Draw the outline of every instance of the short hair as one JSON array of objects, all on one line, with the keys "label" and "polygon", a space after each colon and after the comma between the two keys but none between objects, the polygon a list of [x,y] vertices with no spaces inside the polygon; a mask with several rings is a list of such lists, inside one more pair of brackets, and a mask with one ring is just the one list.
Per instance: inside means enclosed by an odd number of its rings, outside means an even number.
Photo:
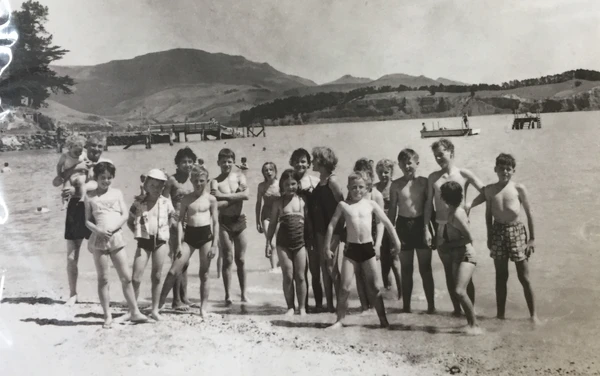
[{"label": "short hair", "polygon": [[290,158],[289,162],[290,166],[294,166],[292,165],[303,157],[307,158],[308,165],[311,165],[312,160],[310,154],[307,150],[303,148],[299,148],[299,149],[294,150]]},{"label": "short hair", "polygon": [[242,164],[243,163],[247,162],[247,158],[246,157],[242,157],[241,160]]},{"label": "short hair", "polygon": [[516,161],[514,157],[510,154],[502,153],[501,152],[496,159],[495,166],[503,165],[507,166],[506,165],[510,166],[514,169],[516,166]]},{"label": "short hair", "polygon": [[196,155],[189,147],[184,147],[186,148],[179,149],[174,159],[175,164],[178,165],[183,158],[188,158],[192,160],[192,161],[196,161],[197,160],[197,156]]},{"label": "short hair", "polygon": [[332,149],[328,147],[315,147],[312,151],[313,160],[317,161],[318,164],[326,168],[330,172],[334,171],[338,163],[338,159]]},{"label": "short hair", "polygon": [[[371,182],[372,183],[374,179],[374,176],[373,165],[371,164],[369,159],[363,157],[363,158],[358,159],[355,163],[354,168],[354,172],[363,172],[368,175]],[[372,185],[373,184],[368,184],[368,188],[371,189]]]},{"label": "short hair", "polygon": [[109,174],[113,177],[117,176],[116,175],[116,168],[113,164],[109,162],[104,161],[96,164],[93,168],[94,177],[98,177],[100,175],[105,172],[109,172]]},{"label": "short hair", "polygon": [[205,176],[208,180],[209,174],[209,173],[207,169],[202,166],[198,165],[194,165],[191,171],[191,174],[196,174],[200,176]]},{"label": "short hair", "polygon": [[394,170],[394,163],[392,160],[385,158],[387,159],[382,159],[377,162],[376,167],[376,172],[380,172],[384,170],[390,170],[392,173]]},{"label": "short hair", "polygon": [[371,185],[372,185],[372,181],[368,173],[367,172],[358,170],[359,171],[355,171],[348,176],[348,184],[349,184],[353,181],[359,180],[363,180],[366,183],[367,187]]},{"label": "short hair", "polygon": [[5,161],[4,166],[9,166],[9,164],[10,163],[6,162]]},{"label": "short hair", "polygon": [[453,143],[449,140],[444,138],[442,138],[432,144],[431,147],[432,151],[439,148],[443,148],[448,151],[450,151],[453,156],[454,154],[454,147]]},{"label": "short hair", "polygon": [[197,161],[198,164],[204,164],[205,162],[202,158],[198,158]]},{"label": "short hair", "polygon": [[457,207],[460,205],[463,199],[463,190],[460,184],[454,181],[448,181],[442,185],[440,189],[441,191],[441,197],[444,201],[444,202],[450,206]]},{"label": "short hair", "polygon": [[74,146],[81,146],[82,148],[86,146],[87,141],[85,137],[81,135],[72,135],[68,137],[67,137],[65,141],[65,146],[69,149]]},{"label": "short hair", "polygon": [[277,167],[275,163],[269,161],[264,163],[261,169],[261,173],[262,173],[265,180],[266,182],[266,177],[264,173],[264,169],[268,166],[272,166],[274,170],[276,176],[277,174]]},{"label": "short hair", "polygon": [[283,194],[284,188],[284,182],[290,179],[291,179],[295,180],[300,186],[300,182],[299,179],[297,175],[293,169],[286,169],[282,174],[279,180],[279,184],[280,192],[282,192]]},{"label": "short hair", "polygon": [[233,159],[234,162],[235,160],[235,154],[231,149],[227,148],[224,148],[220,150],[218,154],[218,158],[219,162],[221,159],[229,159],[229,158]]},{"label": "short hair", "polygon": [[93,134],[89,136],[86,141],[86,146],[87,146],[94,143],[99,144],[105,145],[106,141],[106,137],[99,135],[95,135]]},{"label": "short hair", "polygon": [[415,159],[418,163],[419,159],[419,156],[417,152],[412,149],[408,148],[404,148],[406,149],[402,149],[398,155],[397,159],[399,163],[406,162],[410,161],[408,160]]}]

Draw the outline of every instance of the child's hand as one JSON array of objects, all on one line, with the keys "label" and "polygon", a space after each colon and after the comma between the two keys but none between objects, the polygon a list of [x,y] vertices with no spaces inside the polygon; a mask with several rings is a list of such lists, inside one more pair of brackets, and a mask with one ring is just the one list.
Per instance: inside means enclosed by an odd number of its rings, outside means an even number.
[{"label": "child's hand", "polygon": [[257,223],[257,231],[262,234],[264,231],[261,223],[260,222],[259,220]]},{"label": "child's hand", "polygon": [[329,247],[326,247],[323,252],[324,252],[325,256],[325,258],[329,260],[333,259],[334,255],[332,251],[331,251]]},{"label": "child's hand", "polygon": [[432,236],[428,228],[427,230],[426,228],[424,236],[425,245],[428,247],[433,249],[432,238]]},{"label": "child's hand", "polygon": [[398,244],[390,250],[391,255],[393,258],[399,256],[401,248],[401,246],[402,245]]},{"label": "child's hand", "polygon": [[525,251],[525,254],[527,258],[531,257],[535,250],[535,243],[534,239],[530,239],[527,244]]},{"label": "child's hand", "polygon": [[468,216],[469,216],[471,208],[471,203],[465,203],[464,205],[464,209],[467,215]]},{"label": "child's hand", "polygon": [[272,254],[272,244],[268,243],[267,243],[265,247],[265,258],[270,258]]},{"label": "child's hand", "polygon": [[212,245],[207,254],[208,259],[210,260],[214,258],[218,250],[217,247],[217,245]]},{"label": "child's hand", "polygon": [[112,237],[113,233],[114,232],[106,229],[99,229],[97,232],[97,236],[98,236],[105,239],[106,240],[108,240]]},{"label": "child's hand", "polygon": [[146,197],[146,194],[142,194],[134,196],[134,201],[138,201],[139,202],[143,201]]},{"label": "child's hand", "polygon": [[380,248],[381,246],[379,245],[375,245],[374,247],[376,260],[379,260],[381,256],[380,253]]}]

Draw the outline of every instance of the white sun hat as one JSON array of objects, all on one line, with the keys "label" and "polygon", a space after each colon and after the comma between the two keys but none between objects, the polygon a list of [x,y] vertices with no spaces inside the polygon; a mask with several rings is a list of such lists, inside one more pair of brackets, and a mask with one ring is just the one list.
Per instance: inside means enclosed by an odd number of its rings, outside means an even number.
[{"label": "white sun hat", "polygon": [[164,172],[159,169],[151,169],[146,175],[146,177],[152,178],[157,180],[166,181],[168,180],[167,176]]}]

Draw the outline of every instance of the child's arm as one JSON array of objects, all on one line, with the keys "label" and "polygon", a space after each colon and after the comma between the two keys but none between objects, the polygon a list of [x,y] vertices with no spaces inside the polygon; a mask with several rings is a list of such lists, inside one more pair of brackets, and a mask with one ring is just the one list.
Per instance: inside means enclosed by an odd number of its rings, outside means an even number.
[{"label": "child's arm", "polygon": [[386,228],[390,237],[391,237],[394,243],[394,248],[392,251],[393,255],[397,254],[401,248],[400,241],[394,227],[392,223],[386,215],[384,211],[380,206],[373,202],[373,211],[376,217],[382,223],[382,227]]},{"label": "child's arm", "polygon": [[334,255],[332,251],[330,250],[331,242],[334,230],[336,227],[339,220],[342,215],[342,205],[344,205],[343,201],[338,204],[330,222],[328,225],[327,231],[325,237],[323,246],[323,250],[322,250],[324,254],[326,259],[332,259]]},{"label": "child's arm", "polygon": [[463,176],[467,179],[467,183],[465,184],[464,201],[465,203],[467,200],[467,195],[468,185],[470,184],[474,186],[477,190],[479,193],[483,193],[483,190],[485,186],[478,177],[469,170],[465,169],[461,169],[461,172]]},{"label": "child's arm", "polygon": [[[491,198],[489,199],[488,200],[486,196],[486,212],[485,216],[486,220],[487,238],[487,245],[488,249],[491,249],[491,243],[493,227],[493,218],[492,205]],[[487,196],[489,190],[484,190],[484,195]]]},{"label": "child's arm", "polygon": [[270,219],[269,226],[267,230],[267,246],[272,244],[272,239],[275,233],[278,221],[282,207],[281,199],[278,199],[274,202],[272,210],[270,214]]},{"label": "child's arm", "polygon": [[[261,218],[261,211],[263,195],[263,183],[259,183],[257,190],[257,196],[255,208],[255,214],[257,230],[260,234],[264,232],[260,218]],[[270,217],[270,212],[269,215]]]},{"label": "child's arm", "polygon": [[135,219],[137,214],[137,210],[138,210],[137,206],[135,203],[131,205],[129,212],[129,216],[127,221],[127,225],[131,232],[135,232],[135,225],[134,227]]},{"label": "child's arm", "polygon": [[392,182],[392,184],[390,188],[390,204],[388,212],[388,217],[390,221],[394,224],[396,220],[397,210],[398,199],[396,191],[397,191],[397,187],[396,189],[397,184],[396,182]]},{"label": "child's arm", "polygon": [[[384,225],[382,221],[376,217],[376,237],[374,246],[376,251],[376,255],[379,259],[380,254],[380,250],[383,238],[384,232]],[[383,198],[381,194],[377,194],[372,196],[374,201],[376,205],[383,210],[384,204]]]},{"label": "child's arm", "polygon": [[485,202],[486,202],[486,198],[484,190],[485,190],[485,186],[482,191],[471,203],[467,203],[465,199],[465,210],[467,213],[467,215],[469,215],[471,209]]},{"label": "child's arm", "polygon": [[121,217],[115,228],[111,230],[111,234],[117,231],[122,228],[123,225],[128,221],[129,215],[129,211],[127,210],[127,206],[122,193],[121,191],[118,191],[119,199],[119,203],[121,211]]},{"label": "child's arm", "polygon": [[343,201],[344,199],[342,189],[340,185],[336,176],[332,175],[329,179],[329,185],[335,198],[337,202]]},{"label": "child's arm", "polygon": [[241,201],[249,199],[249,191],[246,180],[245,175],[241,174],[238,174],[238,178],[239,192],[230,193],[228,194],[220,192],[217,188],[214,195],[218,200],[235,201]]},{"label": "child's arm", "polygon": [[433,209],[434,189],[433,184],[432,173],[427,180],[427,191],[425,199],[424,208],[424,231],[425,243],[428,247],[432,247],[432,237],[429,231],[428,225],[431,221],[432,217]]},{"label": "child's arm", "polygon": [[520,184],[516,184],[516,188],[518,192],[520,200],[527,216],[529,235],[529,240],[527,244],[526,254],[528,258],[533,251],[534,251],[535,241],[534,223],[531,208],[528,200],[527,191],[524,185]]},{"label": "child's arm", "polygon": [[58,176],[64,179],[63,176],[63,170],[64,164],[66,160],[66,154],[61,154],[61,156],[60,156],[56,166],[56,176]]},{"label": "child's arm", "polygon": [[455,220],[452,225],[456,227],[462,235],[461,239],[443,243],[443,248],[453,248],[463,246],[472,243],[472,238],[468,224],[468,218],[466,212],[457,210],[455,213],[454,218]]},{"label": "child's arm", "polygon": [[210,250],[207,256],[211,259],[216,255],[219,242],[219,234],[218,211],[218,207],[216,198],[209,196],[210,206],[210,211],[212,222],[212,228],[213,236]]}]

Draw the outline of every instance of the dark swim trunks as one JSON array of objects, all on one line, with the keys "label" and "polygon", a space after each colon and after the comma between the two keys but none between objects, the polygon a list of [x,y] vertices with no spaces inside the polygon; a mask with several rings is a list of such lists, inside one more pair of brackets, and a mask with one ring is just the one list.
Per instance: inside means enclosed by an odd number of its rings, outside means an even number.
[{"label": "dark swim trunks", "polygon": [[199,249],[207,243],[213,239],[210,224],[205,226],[197,227],[187,226],[185,230],[184,237],[184,241],[191,247],[195,249]]},{"label": "dark swim trunks", "polygon": [[408,251],[416,249],[427,249],[424,238],[424,218],[423,216],[411,218],[399,216],[398,215],[396,223],[396,230],[401,242],[401,251]]},{"label": "dark swim trunks", "polygon": [[154,235],[150,235],[150,239],[140,238],[137,239],[137,244],[138,248],[140,248],[150,252],[152,252],[156,250],[166,243],[166,241],[158,239]]},{"label": "dark swim trunks", "polygon": [[357,243],[348,243],[347,247],[344,254],[344,256],[358,263],[362,263],[376,256],[372,241],[368,243],[359,244]]},{"label": "dark swim trunks", "polygon": [[84,202],[78,198],[73,197],[69,200],[66,212],[65,229],[64,238],[67,240],[76,240],[89,239],[91,232],[86,226],[85,209]]},{"label": "dark swim trunks", "polygon": [[231,236],[237,236],[246,229],[246,216],[243,214],[236,216],[231,216],[219,215],[219,223],[222,229],[224,229]]}]

